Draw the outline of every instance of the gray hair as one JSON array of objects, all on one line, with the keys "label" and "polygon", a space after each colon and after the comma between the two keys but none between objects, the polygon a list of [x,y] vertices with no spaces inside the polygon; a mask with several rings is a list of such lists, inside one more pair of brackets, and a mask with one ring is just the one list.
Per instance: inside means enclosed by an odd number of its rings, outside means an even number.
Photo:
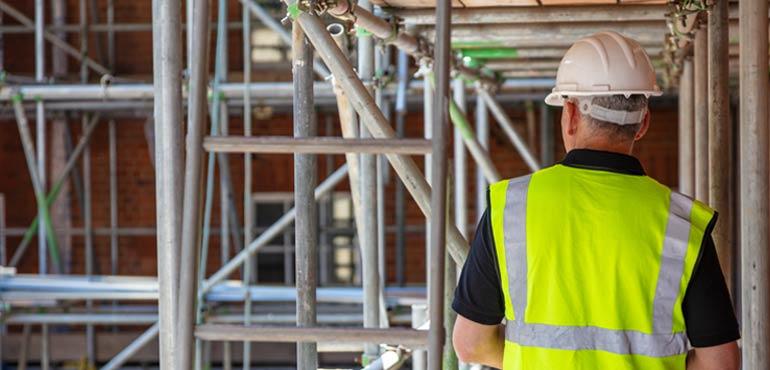
[{"label": "gray hair", "polygon": [[648,98],[643,95],[631,95],[627,97],[624,95],[599,95],[601,96],[579,97],[571,97],[570,99],[576,104],[582,120],[588,124],[588,126],[598,134],[605,135],[615,140],[622,140],[624,141],[633,140],[641,127],[641,123],[621,125],[611,122],[600,120],[581,112],[580,107],[583,102],[588,103],[590,98],[590,104],[612,110],[632,112],[646,109],[648,104]]}]

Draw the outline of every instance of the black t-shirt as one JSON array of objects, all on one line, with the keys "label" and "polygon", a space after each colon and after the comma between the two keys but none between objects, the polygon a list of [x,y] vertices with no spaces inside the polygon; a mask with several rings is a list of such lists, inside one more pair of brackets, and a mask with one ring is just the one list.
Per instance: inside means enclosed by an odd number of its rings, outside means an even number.
[{"label": "black t-shirt", "polygon": [[[740,338],[739,327],[717,256],[711,232],[716,217],[713,218],[704,238],[699,256],[682,303],[682,307],[688,337],[693,347],[709,347],[734,341]],[[487,210],[482,217],[475,234],[468,257],[463,268],[456,290],[452,307],[460,315],[472,321],[487,325],[499,324],[504,316],[504,298],[498,273],[494,240]],[[622,173],[632,175],[644,175],[643,168],[636,158],[622,154],[584,150],[572,150],[561,163],[568,166]]]}]

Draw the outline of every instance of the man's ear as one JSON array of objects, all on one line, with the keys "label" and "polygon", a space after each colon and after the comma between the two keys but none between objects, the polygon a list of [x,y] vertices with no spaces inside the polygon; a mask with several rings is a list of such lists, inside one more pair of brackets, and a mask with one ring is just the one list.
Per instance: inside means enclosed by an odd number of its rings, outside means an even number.
[{"label": "man's ear", "polygon": [[649,128],[650,124],[650,113],[649,108],[646,112],[644,117],[641,123],[641,127],[640,128],[635,136],[634,141],[639,141],[646,133]]},{"label": "man's ear", "polygon": [[572,135],[576,134],[579,117],[576,115],[578,115],[577,107],[571,100],[566,100],[563,105],[562,120],[562,126],[564,134]]}]

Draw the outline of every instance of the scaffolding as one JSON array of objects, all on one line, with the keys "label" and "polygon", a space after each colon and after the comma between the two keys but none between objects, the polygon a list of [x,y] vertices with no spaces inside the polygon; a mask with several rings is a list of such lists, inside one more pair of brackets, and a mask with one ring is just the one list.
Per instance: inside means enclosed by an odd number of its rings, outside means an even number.
[{"label": "scaffolding", "polygon": [[[503,178],[490,156],[490,114],[530,172],[554,163],[553,113],[541,105],[539,124],[531,101],[553,85],[559,58],[575,40],[601,29],[614,28],[638,40],[652,54],[660,77],[679,98],[679,190],[722,210],[714,235],[722,267],[734,295],[740,292],[743,361],[747,369],[767,368],[768,317],[769,169],[767,100],[768,86],[768,2],[684,1],[582,6],[544,6],[456,7],[448,0],[435,1],[435,9],[400,6],[391,8],[360,0],[263,2],[240,0],[242,20],[228,20],[228,1],[186,0],[183,25],[182,0],[153,0],[151,23],[115,23],[115,1],[107,0],[105,23],[99,21],[95,1],[79,0],[79,25],[64,24],[64,0],[52,1],[53,22],[45,22],[48,1],[36,0],[34,18],[0,0],[0,51],[5,38],[24,33],[34,34],[35,73],[33,78],[3,70],[0,104],[12,107],[36,201],[37,215],[28,227],[6,226],[6,195],[0,195],[0,365],[6,360],[3,344],[11,326],[22,326],[17,368],[26,368],[33,325],[40,325],[40,368],[50,369],[50,326],[76,324],[85,326],[85,358],[89,368],[119,369],[157,337],[161,369],[210,369],[213,343],[220,343],[222,369],[234,367],[232,342],[243,342],[242,363],[245,370],[258,360],[252,352],[252,342],[295,343],[297,368],[318,369],[320,352],[353,351],[361,354],[360,366],[367,369],[396,369],[409,361],[414,369],[459,368],[451,347],[451,293],[468,252],[469,194],[467,153],[475,167],[476,218],[484,212],[486,186]],[[119,227],[118,212],[116,119],[124,116],[143,116],[155,172],[156,227]],[[253,82],[252,20],[256,19],[290,49],[292,82]],[[110,227],[98,229],[92,225],[89,148],[95,128],[105,120],[108,125]],[[407,192],[425,216],[426,252],[426,286],[405,287],[405,205]],[[254,153],[294,154],[294,192],[280,195],[252,194]],[[150,83],[121,75],[116,69],[116,33],[152,32],[153,77]],[[47,172],[46,118],[59,111],[79,112],[83,126],[76,144],[70,139],[65,165],[56,175]],[[157,277],[119,277],[119,236],[155,236],[157,243]],[[256,105],[292,107],[294,136],[261,136],[252,123]],[[139,325],[146,329],[106,362],[97,363],[98,326]],[[330,284],[329,254],[335,237],[346,236],[359,263],[347,275],[356,286],[335,287]],[[60,227],[52,222],[51,207],[70,181],[83,211],[83,228]],[[84,276],[69,275],[56,235],[82,235],[86,260]],[[283,256],[285,287],[259,285],[257,263],[269,250]],[[228,30],[242,30],[242,81],[228,79]],[[95,275],[93,237],[110,236],[109,274]],[[405,138],[408,104],[422,102],[424,138]],[[522,134],[500,101],[528,101],[527,134]],[[339,116],[341,137],[318,136],[321,125],[332,126],[332,121],[319,122],[319,106],[327,106]],[[395,286],[387,286],[384,258],[387,233],[395,234]],[[259,198],[279,203],[283,213],[266,225],[257,225]],[[48,79],[64,70],[69,57],[80,63],[80,83],[51,83]],[[385,183],[395,173],[394,226],[385,225]],[[17,274],[14,269],[37,241],[38,274]],[[235,194],[228,157],[243,155],[243,194]],[[211,236],[221,237],[221,267],[206,277]],[[334,197],[350,200],[344,226],[333,223]],[[738,71],[738,118],[730,117],[730,80]],[[327,159],[326,174],[319,174],[319,160],[334,154],[344,154],[345,164],[335,169]],[[229,116],[243,117],[243,135],[229,135]],[[212,225],[216,185],[221,203],[219,230]],[[52,72],[46,72],[45,42],[52,44]],[[22,237],[22,243],[9,255],[7,237]],[[267,6],[286,11],[286,29]],[[209,61],[211,29],[217,30],[213,61]],[[80,48],[68,44],[67,34],[79,34]],[[90,36],[98,39],[96,53],[88,51]],[[475,119],[469,117],[468,101],[475,101]],[[210,13],[213,2],[218,7],[215,23]],[[345,181],[350,192],[334,192]],[[239,219],[237,202],[242,202],[243,220]],[[424,157],[424,171],[413,156]],[[226,280],[240,270],[241,280]],[[6,15],[19,24],[4,24]],[[35,118],[33,138],[29,116]]]}]

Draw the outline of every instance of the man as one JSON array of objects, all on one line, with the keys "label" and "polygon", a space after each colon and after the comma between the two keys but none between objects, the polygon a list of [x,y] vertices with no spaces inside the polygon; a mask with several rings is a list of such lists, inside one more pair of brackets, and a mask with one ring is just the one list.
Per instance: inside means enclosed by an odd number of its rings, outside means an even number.
[{"label": "man", "polygon": [[545,103],[562,106],[561,129],[567,155],[561,163],[527,176],[490,185],[487,209],[479,225],[455,294],[453,306],[458,315],[453,334],[454,347],[461,361],[511,370],[672,370],[739,369],[738,326],[710,233],[716,220],[716,213],[705,205],[673,191],[646,176],[640,162],[631,155],[634,143],[643,137],[651,122],[646,99],[661,94],[648,56],[636,42],[614,32],[601,32],[576,42],[566,53],[557,72],[557,84]]}]

